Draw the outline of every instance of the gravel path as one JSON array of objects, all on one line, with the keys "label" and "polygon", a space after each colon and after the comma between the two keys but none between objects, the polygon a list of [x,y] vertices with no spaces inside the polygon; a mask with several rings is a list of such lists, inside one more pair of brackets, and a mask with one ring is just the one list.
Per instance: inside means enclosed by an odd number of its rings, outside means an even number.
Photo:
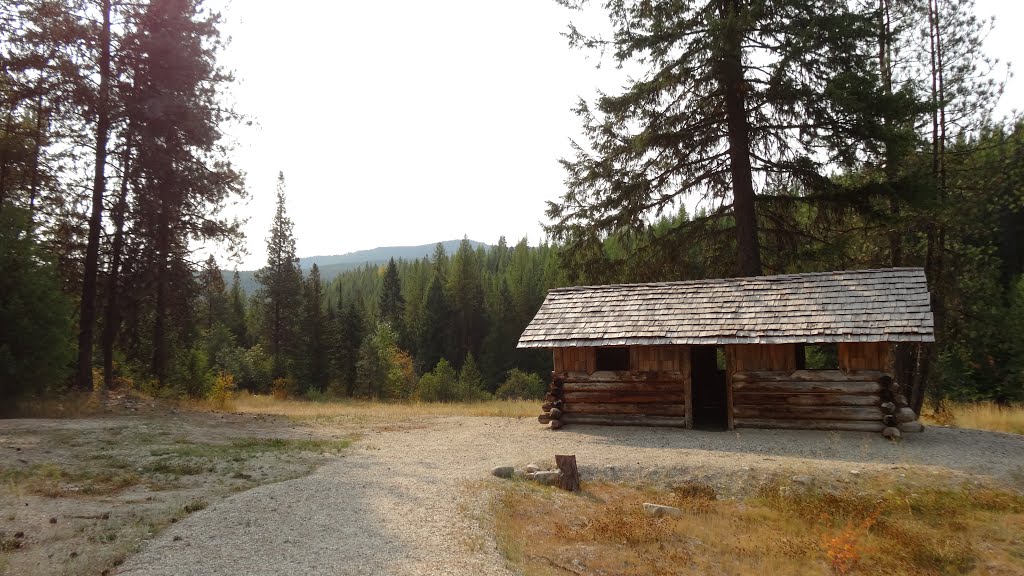
[{"label": "gravel path", "polygon": [[945,475],[986,475],[1021,486],[1024,478],[1024,436],[932,427],[895,445],[875,434],[756,430],[731,433],[648,428],[578,426],[552,433],[528,419],[447,418],[432,421],[422,428],[368,434],[346,454],[306,477],[257,488],[221,501],[164,531],[116,572],[123,576],[248,574],[369,575],[511,574],[477,517],[486,513],[486,495],[474,481],[501,482],[488,476],[491,466],[551,462],[553,453],[576,453],[584,480],[597,475],[611,479],[677,480],[690,478],[720,484],[753,474],[796,471],[825,474],[846,474],[851,468],[865,471],[913,468]]}]

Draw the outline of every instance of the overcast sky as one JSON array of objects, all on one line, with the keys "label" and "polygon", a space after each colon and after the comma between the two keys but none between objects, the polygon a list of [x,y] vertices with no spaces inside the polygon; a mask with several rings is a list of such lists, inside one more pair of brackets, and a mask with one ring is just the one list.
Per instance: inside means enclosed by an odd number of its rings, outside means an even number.
[{"label": "overcast sky", "polygon": [[[237,110],[252,118],[254,126],[231,129],[238,146],[232,158],[246,174],[250,200],[236,211],[249,219],[245,228],[249,253],[239,268],[254,269],[265,263],[265,241],[272,216],[277,172],[286,173],[289,214],[294,221],[299,256],[337,254],[380,246],[425,244],[464,236],[494,244],[502,234],[513,242],[526,235],[534,245],[540,238],[545,202],[561,196],[564,176],[557,159],[569,154],[569,139],[579,135],[579,119],[570,111],[579,96],[592,97],[598,87],[612,89],[621,84],[621,72],[608,65],[597,71],[594,56],[569,48],[560,34],[576,15],[550,0],[483,1],[467,0],[356,2],[226,0],[224,33],[232,38],[221,63],[235,71],[238,81],[231,91]],[[1024,44],[1014,37],[1024,11],[1015,1],[978,0],[978,14],[997,16],[997,29],[988,37],[988,53],[1004,61],[1024,62]],[[1013,78],[1003,101],[1003,112],[1018,108],[1024,91],[1021,78]]]}]

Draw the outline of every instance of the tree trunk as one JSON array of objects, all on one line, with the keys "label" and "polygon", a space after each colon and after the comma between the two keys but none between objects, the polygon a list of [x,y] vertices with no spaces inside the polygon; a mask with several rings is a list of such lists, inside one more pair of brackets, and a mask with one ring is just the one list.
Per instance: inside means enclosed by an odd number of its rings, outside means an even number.
[{"label": "tree trunk", "polygon": [[[3,205],[8,196],[7,191],[7,179],[9,156],[6,147],[0,151],[0,210],[2,210]],[[6,115],[4,133],[8,134],[12,131],[13,113],[14,105],[12,104]]]},{"label": "tree trunk", "polygon": [[729,147],[730,172],[733,184],[734,214],[736,228],[738,273],[742,276],[757,276],[762,274],[757,218],[750,157],[750,144],[749,125],[745,107],[746,84],[743,75],[741,36],[738,20],[739,0],[723,0],[720,6],[720,18],[726,22],[726,33],[723,44],[723,58],[719,65],[718,77],[725,99]]},{"label": "tree trunk", "polygon": [[575,455],[555,455],[556,466],[560,471],[560,486],[563,490],[572,491],[579,491],[580,489],[578,469]]},{"label": "tree trunk", "polygon": [[37,91],[39,92],[37,96],[35,113],[36,117],[36,122],[34,140],[34,149],[32,169],[30,184],[30,193],[29,204],[30,218],[34,219],[35,206],[35,202],[38,196],[40,184],[40,161],[42,152],[43,138],[43,133],[46,128],[43,118],[43,107],[42,80],[37,83]]},{"label": "tree trunk", "polygon": [[168,352],[168,347],[166,333],[166,314],[169,296],[169,266],[170,234],[169,217],[165,203],[161,199],[157,229],[157,252],[156,256],[157,274],[157,295],[156,300],[153,339],[153,371],[161,386],[166,384]]},{"label": "tree trunk", "polygon": [[100,231],[102,224],[102,212],[105,189],[105,169],[110,120],[109,114],[110,52],[110,20],[111,4],[110,0],[103,0],[102,9],[103,22],[100,39],[99,86],[97,101],[97,119],[95,145],[95,160],[92,201],[79,316],[80,329],[78,347],[77,372],[75,382],[79,390],[92,390],[92,361],[93,337],[96,315],[97,284]]},{"label": "tree trunk", "polygon": [[120,326],[121,315],[118,307],[119,283],[121,263],[124,246],[124,222],[127,209],[128,178],[132,146],[131,139],[131,126],[129,126],[123,154],[119,196],[112,215],[115,228],[112,246],[112,260],[109,272],[107,302],[102,345],[103,351],[104,378],[103,383],[104,388],[110,389],[113,379],[113,351],[115,339]]}]

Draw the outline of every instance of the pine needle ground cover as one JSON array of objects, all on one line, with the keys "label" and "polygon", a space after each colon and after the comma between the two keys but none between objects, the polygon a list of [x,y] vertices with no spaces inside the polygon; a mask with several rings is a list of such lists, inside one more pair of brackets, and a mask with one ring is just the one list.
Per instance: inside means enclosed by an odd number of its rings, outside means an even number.
[{"label": "pine needle ground cover", "polygon": [[[925,483],[901,484],[892,479],[874,478],[833,491],[795,485],[789,480],[767,481],[743,499],[720,499],[711,486],[689,483],[669,489],[627,484],[587,483],[577,495],[520,481],[501,488],[495,502],[495,521],[498,544],[506,558],[527,576],[571,574],[587,575],[762,574],[815,575],[888,574],[892,575],[1017,574],[1024,572],[1024,497],[1020,493],[990,486]],[[646,502],[675,506],[682,511],[678,517],[652,517],[641,506]]]}]

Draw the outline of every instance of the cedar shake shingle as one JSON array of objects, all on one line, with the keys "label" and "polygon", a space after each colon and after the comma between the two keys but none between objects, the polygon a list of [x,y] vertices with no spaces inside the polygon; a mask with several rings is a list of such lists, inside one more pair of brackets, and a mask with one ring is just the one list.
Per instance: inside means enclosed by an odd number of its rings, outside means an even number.
[{"label": "cedar shake shingle", "polygon": [[896,268],[676,282],[558,288],[550,291],[540,309],[521,336],[518,348],[541,348],[587,346],[694,344],[876,342],[934,342],[934,326],[925,274],[922,268]]}]

